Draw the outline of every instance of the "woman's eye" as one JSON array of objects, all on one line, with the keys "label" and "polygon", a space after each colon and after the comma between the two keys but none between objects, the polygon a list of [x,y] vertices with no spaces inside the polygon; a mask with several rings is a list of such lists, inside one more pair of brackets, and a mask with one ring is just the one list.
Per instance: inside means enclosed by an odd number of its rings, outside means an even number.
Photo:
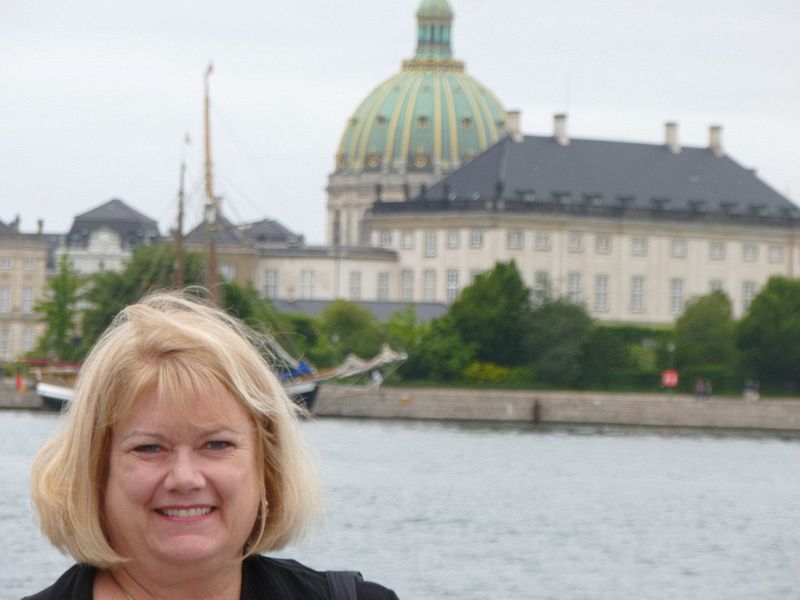
[{"label": "woman's eye", "polygon": [[213,440],[206,443],[206,448],[213,450],[224,450],[229,448],[233,445],[231,443],[223,440]]},{"label": "woman's eye", "polygon": [[135,452],[145,454],[154,454],[160,452],[162,448],[157,444],[142,444],[135,447],[134,450]]}]

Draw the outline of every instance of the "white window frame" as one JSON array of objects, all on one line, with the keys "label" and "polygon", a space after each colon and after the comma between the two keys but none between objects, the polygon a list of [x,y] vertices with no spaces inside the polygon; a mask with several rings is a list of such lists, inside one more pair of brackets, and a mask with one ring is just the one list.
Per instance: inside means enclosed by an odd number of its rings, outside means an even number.
[{"label": "white window frame", "polygon": [[458,296],[459,290],[459,271],[456,269],[448,269],[446,274],[447,280],[446,282],[447,286],[447,302],[454,302]]},{"label": "white window frame", "polygon": [[778,263],[783,262],[784,258],[783,259],[784,252],[782,246],[777,244],[773,244],[769,246],[768,259],[770,263]]},{"label": "white window frame", "polygon": [[742,301],[743,311],[748,311],[754,299],[757,295],[758,291],[756,282],[752,281],[744,281],[742,284]]},{"label": "white window frame", "polygon": [[279,290],[279,271],[275,268],[267,268],[265,271],[265,283],[264,294],[266,298],[271,299],[278,298]]},{"label": "white window frame", "polygon": [[423,274],[423,279],[424,283],[423,290],[423,297],[425,301],[432,302],[436,300],[436,271],[432,269],[426,269]]},{"label": "white window frame", "polygon": [[645,312],[645,280],[644,276],[637,275],[631,277],[630,312],[639,314]]},{"label": "white window frame", "polygon": [[710,242],[709,247],[709,256],[710,260],[724,260],[726,253],[725,243],[723,241],[715,240]]},{"label": "white window frame", "polygon": [[758,247],[756,243],[750,242],[745,242],[742,246],[742,260],[745,262],[753,262],[757,260],[758,254]]},{"label": "white window frame", "polygon": [[413,301],[414,278],[414,274],[412,270],[408,269],[401,270],[401,296],[404,301]]},{"label": "white window frame", "polygon": [[681,278],[670,278],[670,307],[672,315],[678,315],[682,314],[684,307],[684,280]]},{"label": "white window frame", "polygon": [[11,312],[11,288],[8,286],[0,286],[0,312],[5,313]]},{"label": "white window frame", "polygon": [[597,235],[595,242],[595,250],[597,254],[609,254],[611,251],[611,237],[607,235]]},{"label": "white window frame", "polygon": [[35,289],[32,287],[23,287],[21,311],[24,313],[29,313],[33,312],[34,300],[34,295]]},{"label": "white window frame", "polygon": [[379,246],[382,248],[390,248],[392,245],[392,232],[388,230],[381,230],[379,233]]},{"label": "white window frame", "polygon": [[687,244],[685,240],[681,239],[673,239],[671,243],[671,256],[675,258],[685,258],[687,249]]},{"label": "white window frame", "polygon": [[507,247],[510,249],[523,249],[523,243],[524,235],[522,231],[518,229],[512,229],[507,232]]},{"label": "white window frame", "polygon": [[426,231],[424,234],[424,244],[423,251],[424,257],[429,258],[437,256],[436,247],[436,232]]},{"label": "white window frame", "polygon": [[483,247],[483,231],[479,229],[474,229],[470,231],[469,244],[470,248],[476,249]]},{"label": "white window frame", "polygon": [[460,230],[452,229],[447,231],[447,249],[456,249],[460,247],[460,242],[461,234]]},{"label": "white window frame", "polygon": [[403,231],[401,237],[401,243],[403,249],[409,250],[414,248],[414,238],[415,236],[413,231]]},{"label": "white window frame", "polygon": [[609,276],[605,274],[596,274],[595,279],[594,310],[598,312],[605,312],[609,310],[609,306],[608,302],[609,296]]},{"label": "white window frame", "polygon": [[648,250],[648,244],[646,238],[637,238],[639,237],[631,239],[631,252],[632,256],[642,257],[647,256]]},{"label": "white window frame", "polygon": [[23,270],[26,271],[33,271],[35,268],[35,259],[31,257],[25,257],[23,260]]},{"label": "white window frame", "polygon": [[549,251],[551,248],[551,238],[549,233],[543,232],[537,232],[535,235],[535,250],[540,251]]},{"label": "white window frame", "polygon": [[350,271],[349,276],[349,296],[350,300],[356,301],[361,300],[362,282],[362,275],[361,271]]},{"label": "white window frame", "polygon": [[567,244],[569,252],[577,253],[583,251],[583,240],[581,232],[569,232],[567,236]]},{"label": "white window frame", "polygon": [[568,283],[567,286],[567,295],[569,303],[577,304],[581,303],[581,272],[569,272],[567,278]]},{"label": "white window frame", "polygon": [[534,284],[532,290],[533,301],[535,305],[540,305],[550,300],[552,289],[552,280],[548,271],[536,271],[534,274]]},{"label": "white window frame", "polygon": [[390,274],[387,272],[378,272],[377,283],[376,295],[377,299],[381,301],[385,301],[389,299]]},{"label": "white window frame", "polygon": [[300,286],[299,293],[300,299],[313,299],[314,295],[315,279],[315,272],[311,269],[303,269],[300,273]]}]

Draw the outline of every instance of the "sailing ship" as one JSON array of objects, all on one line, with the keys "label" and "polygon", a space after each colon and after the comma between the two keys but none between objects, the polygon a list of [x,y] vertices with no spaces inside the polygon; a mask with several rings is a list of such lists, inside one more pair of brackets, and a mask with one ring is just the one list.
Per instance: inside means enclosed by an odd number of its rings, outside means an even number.
[{"label": "sailing ship", "polygon": [[[326,380],[353,378],[366,373],[371,373],[374,381],[383,381],[381,369],[391,366],[395,368],[408,358],[405,353],[395,351],[385,344],[378,355],[367,361],[351,354],[337,367],[318,371],[304,358],[296,358],[273,337],[267,335],[267,341],[271,351],[272,364],[278,363],[275,369],[285,389],[291,398],[310,413],[314,407],[321,384]],[[205,192],[206,200],[204,211],[208,281],[211,303],[218,305],[218,281],[215,234],[220,222],[219,197],[214,194],[211,156],[209,98],[209,78],[213,71],[213,65],[209,64],[205,74],[204,89]],[[60,410],[73,399],[73,387],[80,364],[56,365],[39,363],[36,389],[46,407]],[[178,216],[175,234],[176,264],[174,284],[179,290],[184,285],[183,228],[184,183],[186,166],[184,157],[181,166],[178,199]]]}]

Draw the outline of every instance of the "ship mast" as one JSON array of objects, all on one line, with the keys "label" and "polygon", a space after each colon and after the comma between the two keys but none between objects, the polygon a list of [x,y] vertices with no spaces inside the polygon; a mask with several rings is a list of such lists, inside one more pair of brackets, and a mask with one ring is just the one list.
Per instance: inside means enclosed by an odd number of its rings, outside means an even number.
[{"label": "ship mast", "polygon": [[185,138],[184,153],[181,164],[178,197],[177,231],[175,235],[176,257],[176,268],[174,276],[174,288],[179,289],[183,288],[185,274],[183,236],[184,200],[185,195],[184,188],[186,165],[186,146],[190,143],[188,133]]},{"label": "ship mast", "polygon": [[213,71],[213,64],[209,63],[205,76],[204,83],[205,95],[204,114],[205,152],[205,190],[206,194],[205,215],[207,246],[207,256],[208,284],[211,301],[214,305],[218,305],[217,274],[217,264],[215,234],[218,212],[217,200],[213,192],[212,162],[211,158],[210,125],[209,79]]}]

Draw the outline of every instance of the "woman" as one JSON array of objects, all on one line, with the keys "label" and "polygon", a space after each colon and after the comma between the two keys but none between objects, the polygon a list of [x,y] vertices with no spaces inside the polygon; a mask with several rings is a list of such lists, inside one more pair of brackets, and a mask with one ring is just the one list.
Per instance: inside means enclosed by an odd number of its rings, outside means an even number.
[{"label": "woman", "polygon": [[50,587],[30,599],[148,600],[153,599],[321,599],[325,598],[396,599],[390,590],[351,574],[318,572],[292,561],[271,559],[258,554],[285,546],[303,532],[318,509],[317,483],[308,452],[297,432],[296,407],[253,345],[257,341],[241,323],[218,310],[181,294],[161,293],[124,309],[91,351],[81,371],[63,429],[38,453],[31,473],[33,497],[43,532],[58,549],[71,555],[79,562]]}]

